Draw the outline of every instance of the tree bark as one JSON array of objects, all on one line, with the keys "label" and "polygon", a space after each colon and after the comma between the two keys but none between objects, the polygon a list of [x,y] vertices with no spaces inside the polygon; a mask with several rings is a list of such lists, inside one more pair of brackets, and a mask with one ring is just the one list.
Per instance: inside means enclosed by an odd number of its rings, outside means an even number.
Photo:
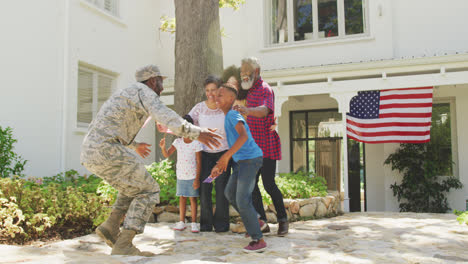
[{"label": "tree bark", "polygon": [[174,103],[177,114],[184,115],[188,113],[195,104],[205,99],[203,81],[210,74],[221,75],[223,68],[223,63],[221,37],[219,15],[219,0],[198,0],[194,1],[180,0],[174,0],[175,5],[176,25],[175,54],[175,101]]}]

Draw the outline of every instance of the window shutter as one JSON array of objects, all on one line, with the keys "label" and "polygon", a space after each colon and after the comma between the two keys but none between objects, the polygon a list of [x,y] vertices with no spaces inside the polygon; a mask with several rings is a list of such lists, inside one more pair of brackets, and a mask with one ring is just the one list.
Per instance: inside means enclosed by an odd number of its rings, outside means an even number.
[{"label": "window shutter", "polygon": [[112,91],[112,78],[107,77],[105,76],[99,75],[98,80],[98,104],[97,110],[98,112],[102,105],[110,96]]},{"label": "window shutter", "polygon": [[93,84],[93,74],[79,69],[78,79],[78,83],[77,114],[77,122],[82,123],[89,124],[92,120],[92,106]]}]

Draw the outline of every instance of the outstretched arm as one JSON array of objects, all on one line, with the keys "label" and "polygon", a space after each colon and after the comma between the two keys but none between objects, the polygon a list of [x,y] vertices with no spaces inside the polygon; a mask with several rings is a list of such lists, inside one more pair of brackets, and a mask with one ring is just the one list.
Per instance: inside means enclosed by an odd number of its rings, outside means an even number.
[{"label": "outstretched arm", "polygon": [[248,135],[243,122],[238,122],[235,127],[236,130],[239,135],[239,136],[235,142],[229,150],[224,153],[218,161],[216,166],[213,168],[212,173],[212,177],[217,177],[226,170],[228,163],[231,158],[244,144],[248,139]]},{"label": "outstretched arm", "polygon": [[173,154],[175,151],[176,149],[173,144],[169,149],[166,149],[165,144],[165,138],[164,138],[160,141],[159,145],[162,151],[163,156],[166,158],[167,158]]}]

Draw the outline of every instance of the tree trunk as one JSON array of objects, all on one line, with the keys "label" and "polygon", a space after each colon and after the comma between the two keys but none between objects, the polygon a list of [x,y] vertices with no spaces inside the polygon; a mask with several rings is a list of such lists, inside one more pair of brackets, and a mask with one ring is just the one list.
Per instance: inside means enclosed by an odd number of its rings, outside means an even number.
[{"label": "tree trunk", "polygon": [[223,68],[223,63],[221,37],[219,17],[219,0],[198,0],[194,1],[180,0],[174,0],[175,5],[176,25],[175,54],[175,101],[174,103],[176,112],[183,116],[188,113],[195,104],[205,99],[203,81],[209,74],[221,75]]}]

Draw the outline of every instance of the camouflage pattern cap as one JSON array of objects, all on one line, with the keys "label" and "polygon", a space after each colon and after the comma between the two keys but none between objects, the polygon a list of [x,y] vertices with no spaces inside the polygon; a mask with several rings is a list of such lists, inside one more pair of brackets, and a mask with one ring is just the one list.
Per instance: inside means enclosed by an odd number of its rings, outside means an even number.
[{"label": "camouflage pattern cap", "polygon": [[151,64],[138,69],[135,74],[136,81],[138,82],[142,82],[147,80],[153,77],[161,76],[164,80],[166,77],[167,76],[162,76],[159,69],[156,65]]}]

